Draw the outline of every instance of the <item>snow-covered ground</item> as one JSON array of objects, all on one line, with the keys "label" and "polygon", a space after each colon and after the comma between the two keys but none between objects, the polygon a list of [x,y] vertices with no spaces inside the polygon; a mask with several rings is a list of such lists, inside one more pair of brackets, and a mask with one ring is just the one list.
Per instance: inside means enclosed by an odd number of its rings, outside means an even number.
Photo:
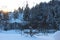
[{"label": "snow-covered ground", "polygon": [[52,34],[44,35],[41,33],[35,35],[31,37],[30,35],[22,33],[21,35],[20,31],[12,30],[9,31],[0,31],[0,40],[59,40],[60,38],[59,39],[60,35],[60,31],[55,32],[57,33]]}]

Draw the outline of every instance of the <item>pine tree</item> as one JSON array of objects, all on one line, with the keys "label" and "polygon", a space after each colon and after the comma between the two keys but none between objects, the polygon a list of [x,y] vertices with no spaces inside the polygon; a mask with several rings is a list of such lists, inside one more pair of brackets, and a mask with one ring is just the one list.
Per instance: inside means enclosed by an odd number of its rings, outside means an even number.
[{"label": "pine tree", "polygon": [[18,10],[14,10],[14,14],[12,15],[14,15],[14,19],[17,19],[18,17]]},{"label": "pine tree", "polygon": [[30,10],[28,6],[28,4],[27,4],[25,9],[24,12],[24,20],[28,21],[29,19],[30,14],[29,11]]}]

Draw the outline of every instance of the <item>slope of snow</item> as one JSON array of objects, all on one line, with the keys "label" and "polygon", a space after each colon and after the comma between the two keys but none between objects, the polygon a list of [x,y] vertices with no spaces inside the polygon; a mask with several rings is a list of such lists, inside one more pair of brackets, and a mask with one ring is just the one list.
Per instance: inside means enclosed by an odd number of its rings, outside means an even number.
[{"label": "slope of snow", "polygon": [[[29,34],[26,34],[22,33],[24,34],[18,33],[21,31],[17,30],[18,31],[14,30],[10,30],[8,31],[4,31],[0,32],[0,40],[59,40],[60,38],[60,31],[55,32],[57,33],[46,35],[40,35],[40,32],[39,35],[35,35],[31,37]],[[41,32],[41,34],[42,34],[42,33]]]},{"label": "slope of snow", "polygon": [[0,34],[0,40],[54,40],[50,37],[46,36],[41,36],[35,37],[37,36],[30,37],[32,36],[27,35],[15,34]]},{"label": "slope of snow", "polygon": [[55,40],[53,36],[53,33],[49,33],[45,34],[44,33],[40,33],[37,35],[33,35],[36,37],[42,40]]},{"label": "slope of snow", "polygon": [[54,36],[55,40],[60,40],[60,31],[56,31],[58,32],[55,32]]},{"label": "slope of snow", "polygon": [[4,31],[0,32],[0,40],[41,40],[35,37],[31,37],[30,35],[26,35],[24,34],[22,35],[16,32],[18,31],[14,30],[12,30],[8,31]]},{"label": "slope of snow", "polygon": [[0,36],[0,40],[40,40],[40,39],[33,37],[29,37],[23,36],[19,34],[1,34]]},{"label": "slope of snow", "polygon": [[31,38],[31,36],[27,34],[26,36],[26,34],[22,34],[22,35],[16,32],[18,31],[15,30],[12,30],[8,31],[4,31],[0,32],[0,40],[48,40],[48,37],[44,36],[32,36]]}]

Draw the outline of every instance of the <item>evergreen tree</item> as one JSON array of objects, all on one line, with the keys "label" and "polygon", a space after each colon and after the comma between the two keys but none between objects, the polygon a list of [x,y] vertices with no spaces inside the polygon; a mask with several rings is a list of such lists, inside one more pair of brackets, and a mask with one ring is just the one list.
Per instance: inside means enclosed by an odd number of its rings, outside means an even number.
[{"label": "evergreen tree", "polygon": [[25,10],[24,11],[24,20],[27,21],[29,20],[30,13],[29,12],[30,10],[27,3]]},{"label": "evergreen tree", "polygon": [[18,10],[14,10],[14,14],[12,15],[14,15],[14,19],[17,19],[18,17]]}]

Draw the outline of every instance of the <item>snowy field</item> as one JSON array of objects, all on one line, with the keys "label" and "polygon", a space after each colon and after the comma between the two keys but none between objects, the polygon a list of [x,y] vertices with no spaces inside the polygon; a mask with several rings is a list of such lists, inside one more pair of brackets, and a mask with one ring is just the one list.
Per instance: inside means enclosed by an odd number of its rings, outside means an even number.
[{"label": "snowy field", "polygon": [[15,30],[11,30],[9,31],[0,31],[0,40],[59,40],[60,38],[59,39],[60,35],[60,31],[56,31],[58,32],[52,34],[44,35],[41,33],[35,35],[31,37],[30,35],[22,33],[22,34]]}]

